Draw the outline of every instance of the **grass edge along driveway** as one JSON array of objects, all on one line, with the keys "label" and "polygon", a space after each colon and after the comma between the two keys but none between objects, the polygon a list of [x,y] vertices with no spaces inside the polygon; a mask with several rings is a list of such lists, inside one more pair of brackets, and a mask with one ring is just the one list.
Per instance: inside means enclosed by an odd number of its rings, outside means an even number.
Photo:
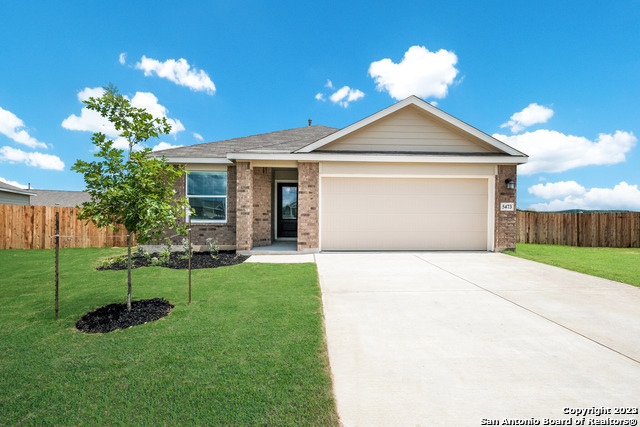
[{"label": "grass edge along driveway", "polygon": [[547,245],[518,243],[515,251],[504,251],[504,253],[510,255],[575,271],[611,280],[625,283],[640,287],[640,248],[579,247],[556,245]]},{"label": "grass edge along driveway", "polygon": [[126,271],[96,271],[95,267],[101,258],[122,253],[122,249],[92,248],[88,249],[62,249],[60,255],[60,321],[54,321],[54,252],[50,250],[0,250],[0,358],[0,413],[5,424],[50,425],[98,424],[119,425],[155,424],[238,425],[338,425],[338,419],[334,401],[322,319],[322,305],[315,264],[247,264],[192,272],[193,302],[187,305],[187,271],[157,267],[133,270],[133,299],[164,297],[176,306],[168,316],[158,321],[106,334],[87,335],[74,329],[74,322],[89,310],[126,299]]}]

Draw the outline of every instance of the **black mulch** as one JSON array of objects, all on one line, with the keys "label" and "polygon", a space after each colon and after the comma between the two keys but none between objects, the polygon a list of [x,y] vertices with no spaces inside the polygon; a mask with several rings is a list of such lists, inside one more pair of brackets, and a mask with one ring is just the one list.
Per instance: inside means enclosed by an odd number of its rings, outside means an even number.
[{"label": "black mulch", "polygon": [[126,304],[112,304],[104,306],[84,315],[81,319],[76,322],[76,328],[81,331],[87,333],[105,333],[138,325],[157,320],[168,315],[174,306],[164,299],[159,298],[145,300],[133,301],[131,311],[127,311]]},{"label": "black mulch", "polygon": [[[229,266],[243,263],[249,256],[238,255],[232,252],[219,252],[217,259],[213,259],[208,252],[193,252],[191,259],[191,269],[213,268],[225,266]],[[160,265],[164,267],[176,269],[188,269],[188,260],[181,257],[184,253],[176,252],[172,252],[167,263]],[[159,255],[154,253],[147,258],[137,254],[133,255],[132,264],[132,268],[153,266],[154,258],[158,259]],[[126,258],[122,261],[114,263],[109,266],[101,266],[96,269],[100,270],[127,270],[127,265]]]}]

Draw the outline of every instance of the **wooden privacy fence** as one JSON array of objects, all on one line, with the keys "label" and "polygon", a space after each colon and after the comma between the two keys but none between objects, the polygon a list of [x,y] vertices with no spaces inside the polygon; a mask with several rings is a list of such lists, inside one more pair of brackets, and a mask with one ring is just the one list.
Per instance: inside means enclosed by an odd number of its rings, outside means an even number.
[{"label": "wooden privacy fence", "polygon": [[640,247],[640,212],[610,213],[547,213],[518,211],[517,216],[517,242],[522,243],[530,243],[593,247],[632,247],[636,248]]},{"label": "wooden privacy fence", "polygon": [[0,204],[0,249],[28,249],[55,248],[55,239],[50,236],[55,236],[55,214],[59,212],[60,220],[60,248],[87,247],[103,247],[107,246],[122,247],[127,247],[126,229],[120,229],[117,233],[110,229],[99,229],[91,223],[86,226],[85,222],[77,219],[78,208],[65,207],[8,205]]}]

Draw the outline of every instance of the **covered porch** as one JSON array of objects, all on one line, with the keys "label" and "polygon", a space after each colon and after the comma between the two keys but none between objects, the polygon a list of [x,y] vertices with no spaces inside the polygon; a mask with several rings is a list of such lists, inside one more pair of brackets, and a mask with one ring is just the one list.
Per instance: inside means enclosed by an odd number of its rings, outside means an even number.
[{"label": "covered porch", "polygon": [[254,160],[246,161],[236,160],[236,191],[237,195],[236,206],[236,251],[241,254],[261,254],[318,252],[318,163],[290,161],[266,161]]}]

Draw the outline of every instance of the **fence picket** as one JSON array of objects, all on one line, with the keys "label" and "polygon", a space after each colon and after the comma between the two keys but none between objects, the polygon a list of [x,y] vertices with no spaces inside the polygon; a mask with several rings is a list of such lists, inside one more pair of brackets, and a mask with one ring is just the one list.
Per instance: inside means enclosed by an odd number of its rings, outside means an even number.
[{"label": "fence picket", "polygon": [[640,212],[610,213],[554,213],[519,211],[517,215],[517,238],[519,243],[553,244],[574,246],[593,247],[640,247]]},{"label": "fence picket", "polygon": [[122,228],[116,233],[110,229],[99,229],[92,224],[85,225],[84,221],[77,219],[77,209],[68,207],[32,206],[0,204],[0,249],[23,249],[54,248],[55,244],[54,239],[50,237],[55,234],[55,215],[58,211],[60,218],[60,234],[67,237],[61,237],[60,242],[62,248],[83,247],[126,246],[126,231]]}]

